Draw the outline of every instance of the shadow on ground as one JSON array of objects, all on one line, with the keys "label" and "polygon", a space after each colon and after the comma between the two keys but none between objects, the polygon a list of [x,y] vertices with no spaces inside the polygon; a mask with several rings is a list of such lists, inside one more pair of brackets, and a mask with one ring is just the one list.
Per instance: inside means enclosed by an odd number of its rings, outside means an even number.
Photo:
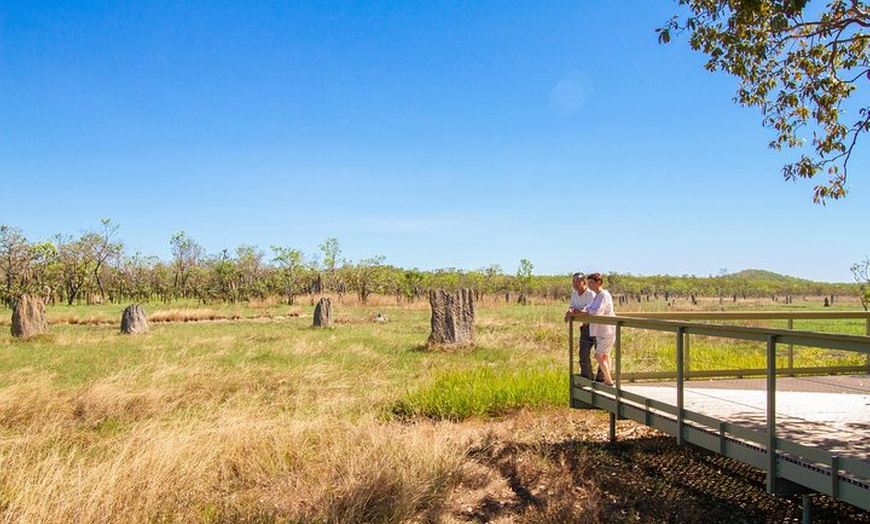
[{"label": "shadow on ground", "polygon": [[[801,497],[783,498],[766,494],[764,472],[694,447],[677,446],[675,439],[629,421],[619,421],[617,443],[609,444],[600,423],[584,421],[569,435],[546,434],[527,439],[514,427],[515,438],[495,438],[469,453],[468,460],[501,482],[491,482],[483,489],[471,482],[475,494],[459,498],[462,502],[453,508],[450,522],[486,522],[551,523],[567,522],[640,523],[767,523],[801,522]],[[813,523],[870,523],[870,513],[822,495],[813,495]]]}]

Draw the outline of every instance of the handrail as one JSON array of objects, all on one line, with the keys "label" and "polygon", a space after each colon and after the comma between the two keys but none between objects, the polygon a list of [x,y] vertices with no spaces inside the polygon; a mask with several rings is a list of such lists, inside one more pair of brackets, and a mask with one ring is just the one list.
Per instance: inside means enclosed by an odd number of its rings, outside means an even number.
[{"label": "handrail", "polygon": [[823,320],[846,319],[865,319],[865,334],[870,337],[870,311],[757,311],[683,312],[664,311],[666,312],[621,312],[622,316],[636,317],[654,319],[681,320],[721,320],[725,321],[740,320],[788,320],[790,330],[794,320]]},{"label": "handrail", "polygon": [[866,353],[870,353],[870,335],[845,335],[795,330],[726,325],[705,324],[652,319],[627,316],[603,316],[589,315],[570,319],[572,323],[578,318],[585,322],[618,325],[675,333],[682,328],[686,333],[709,336],[766,342],[770,335],[775,335],[780,343],[819,347],[827,349],[838,349]]},{"label": "handrail", "polygon": [[[791,332],[794,327],[794,320],[826,320],[849,319],[865,319],[865,335],[870,336],[870,311],[719,311],[687,312],[661,311],[659,312],[620,312],[625,316],[653,319],[684,320],[716,320],[723,321],[746,320],[787,320],[787,329]],[[842,366],[835,368],[794,368],[794,342],[790,342],[788,346],[786,374],[792,375],[798,370],[802,373],[816,373],[821,371],[862,372],[865,367],[847,366]],[[722,375],[715,372],[689,372],[690,377],[714,377]],[[633,378],[668,378],[669,375],[662,376],[656,373],[632,374]],[[756,375],[764,374],[763,370],[747,370]],[[870,372],[870,354],[867,354],[867,371]]]},{"label": "handrail", "polygon": [[645,312],[630,312],[622,311],[621,315],[626,316],[659,319],[689,320],[698,319],[722,320],[733,319],[863,319],[870,320],[870,311],[697,311],[685,312],[667,311]]}]

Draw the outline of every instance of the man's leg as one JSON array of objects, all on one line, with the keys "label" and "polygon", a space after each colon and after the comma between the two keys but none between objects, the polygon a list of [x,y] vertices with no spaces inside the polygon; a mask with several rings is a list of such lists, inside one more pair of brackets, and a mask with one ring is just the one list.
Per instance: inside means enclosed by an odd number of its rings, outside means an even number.
[{"label": "man's leg", "polygon": [[581,325],[579,343],[579,353],[580,373],[582,377],[592,380],[591,361],[591,351],[595,341],[589,336],[589,325],[586,324]]}]

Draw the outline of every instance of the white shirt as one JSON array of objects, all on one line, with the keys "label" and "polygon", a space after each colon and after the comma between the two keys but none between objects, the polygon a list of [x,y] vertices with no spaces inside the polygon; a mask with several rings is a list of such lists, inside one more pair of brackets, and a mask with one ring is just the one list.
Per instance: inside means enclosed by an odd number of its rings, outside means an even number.
[{"label": "white shirt", "polygon": [[578,293],[576,289],[572,289],[572,295],[570,300],[569,307],[577,311],[582,311],[592,302],[596,295],[591,289],[587,288],[583,294]]},{"label": "white shirt", "polygon": [[[613,305],[613,300],[610,292],[605,289],[601,289],[590,304],[585,309],[586,312],[593,315],[615,316]],[[616,330],[615,325],[605,324],[598,324],[590,323],[590,336],[608,338],[615,337]]]}]

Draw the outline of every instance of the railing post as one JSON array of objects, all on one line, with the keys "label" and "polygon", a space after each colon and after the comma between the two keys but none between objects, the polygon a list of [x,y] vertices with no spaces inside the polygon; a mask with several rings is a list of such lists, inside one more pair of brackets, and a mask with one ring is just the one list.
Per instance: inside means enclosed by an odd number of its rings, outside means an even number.
[{"label": "railing post", "polygon": [[776,418],[775,414],[776,404],[776,335],[769,335],[767,345],[767,431],[768,435],[767,450],[768,455],[767,476],[767,489],[768,493],[776,493],[776,473],[777,457]]},{"label": "railing post", "polygon": [[615,325],[615,339],[614,343],[615,349],[615,366],[613,370],[615,373],[614,382],[616,391],[614,396],[615,404],[615,413],[611,415],[611,442],[616,442],[616,421],[620,415],[621,379],[621,322],[617,321]]},{"label": "railing post", "polygon": [[688,332],[684,332],[683,338],[684,364],[684,369],[686,380],[691,380],[691,362],[690,341],[690,337]]},{"label": "railing post", "polygon": [[569,330],[568,334],[569,350],[569,370],[572,377],[574,373],[574,365],[573,356],[574,340],[573,327],[574,321],[572,317],[569,321]]},{"label": "railing post", "polygon": [[[789,344],[788,349],[788,365],[789,375],[794,377],[793,371],[794,367],[794,363],[793,344]],[[788,318],[788,323],[787,327],[789,330],[793,330],[793,318]]]},{"label": "railing post", "polygon": [[676,344],[676,359],[677,381],[677,422],[678,428],[677,441],[680,446],[684,443],[684,419],[684,368],[683,364],[684,352],[684,339],[685,327],[681,326],[677,329]]},{"label": "railing post", "polygon": [[616,330],[615,333],[615,340],[614,344],[615,348],[615,381],[617,393],[617,412],[618,410],[618,402],[621,380],[621,328],[622,322],[617,321],[615,325]]},{"label": "railing post", "polygon": [[569,328],[568,335],[569,349],[568,353],[569,359],[569,406],[573,407],[574,371],[573,348],[574,347],[573,326],[574,321],[571,317],[569,320]]}]

